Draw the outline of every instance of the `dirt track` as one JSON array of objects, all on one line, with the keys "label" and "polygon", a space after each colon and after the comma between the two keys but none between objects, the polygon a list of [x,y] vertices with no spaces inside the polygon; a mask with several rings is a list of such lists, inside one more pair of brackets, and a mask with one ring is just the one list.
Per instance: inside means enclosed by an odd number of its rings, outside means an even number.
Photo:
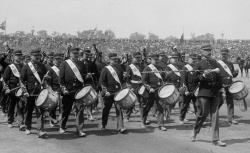
[{"label": "dirt track", "polygon": [[[208,127],[202,128],[196,142],[190,142],[189,138],[195,118],[193,114],[187,114],[187,119],[191,120],[188,124],[182,125],[178,125],[178,114],[177,107],[170,120],[168,120],[165,124],[168,130],[167,132],[158,131],[156,123],[156,119],[150,116],[149,119],[151,122],[150,126],[146,129],[141,129],[139,119],[139,114],[134,114],[130,122],[124,124],[128,130],[128,134],[122,135],[116,133],[116,124],[114,111],[112,111],[107,128],[108,130],[104,132],[99,130],[100,114],[95,114],[99,119],[93,122],[86,121],[86,126],[85,131],[88,137],[84,138],[79,138],[75,135],[74,120],[73,114],[69,120],[68,131],[66,134],[59,134],[58,127],[50,128],[47,121],[46,130],[48,137],[45,139],[38,139],[35,131],[36,123],[35,125],[36,120],[33,118],[33,127],[31,135],[27,136],[22,132],[18,131],[17,126],[11,129],[7,128],[6,117],[0,117],[0,153],[38,153],[49,152],[72,153],[77,152],[92,153],[107,152],[111,153],[122,152],[141,152],[145,153],[158,152],[169,152],[192,153],[196,152],[198,153],[202,152],[225,153],[248,153],[250,149],[250,111],[245,112],[241,112],[237,106],[235,106],[235,118],[239,121],[239,125],[234,125],[230,126],[227,122],[226,105],[224,104],[220,110],[220,137],[222,141],[227,143],[227,147],[222,148],[211,144],[211,129]],[[249,89],[250,87],[250,78],[242,77],[244,78],[239,77],[234,80],[243,80]],[[248,106],[250,106],[250,96],[247,97]]]}]

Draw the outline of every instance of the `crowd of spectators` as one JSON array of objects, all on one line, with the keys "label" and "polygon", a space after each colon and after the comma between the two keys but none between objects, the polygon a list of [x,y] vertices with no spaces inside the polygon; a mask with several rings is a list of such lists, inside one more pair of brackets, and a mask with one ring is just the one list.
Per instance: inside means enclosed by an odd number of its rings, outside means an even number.
[{"label": "crowd of spectators", "polygon": [[56,37],[42,38],[37,36],[29,37],[15,37],[6,35],[2,35],[0,38],[0,52],[5,52],[4,48],[2,45],[4,42],[9,41],[9,46],[14,49],[18,49],[22,50],[25,54],[29,54],[31,49],[40,47],[43,51],[48,52],[64,52],[67,50],[67,46],[70,42],[76,47],[85,48],[90,47],[94,44],[96,44],[99,51],[103,52],[104,56],[111,52],[116,52],[121,55],[126,52],[130,53],[136,51],[142,50],[142,48],[146,48],[147,53],[149,54],[153,52],[166,52],[167,54],[172,53],[171,46],[177,46],[177,49],[181,52],[185,52],[186,54],[193,53],[199,53],[201,46],[210,42],[213,46],[213,58],[219,58],[220,49],[225,48],[230,48],[231,58],[234,59],[239,56],[243,58],[248,54],[250,47],[250,40],[216,40],[212,41],[208,40],[184,40],[181,45],[179,40],[168,41],[162,40],[142,40],[120,39],[104,39],[96,38],[92,39],[78,38],[66,38]]}]

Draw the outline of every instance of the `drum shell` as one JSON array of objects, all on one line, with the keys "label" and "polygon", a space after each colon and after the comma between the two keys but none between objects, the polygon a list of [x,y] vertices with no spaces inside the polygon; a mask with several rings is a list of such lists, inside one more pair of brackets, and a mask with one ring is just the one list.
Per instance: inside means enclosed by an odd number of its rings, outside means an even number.
[{"label": "drum shell", "polygon": [[240,91],[236,93],[232,93],[229,91],[232,96],[234,100],[241,100],[247,97],[249,92],[246,86],[244,84],[244,88]]},{"label": "drum shell", "polygon": [[46,98],[45,99],[45,100],[41,105],[37,106],[37,103],[36,106],[38,107],[46,111],[50,111],[54,109],[57,105],[59,98],[59,94],[51,90],[49,90],[49,91]]},{"label": "drum shell", "polygon": [[[129,90],[129,91],[125,97],[122,97],[124,98],[118,101],[115,101],[121,108],[125,110],[129,109],[134,106],[137,101],[137,97],[134,93],[133,91]],[[116,95],[122,90],[118,91],[114,97],[116,97]]]},{"label": "drum shell", "polygon": [[[76,102],[82,105],[87,106],[92,105],[98,98],[97,92],[90,86],[90,90],[82,97],[78,99],[76,99]],[[79,92],[86,87],[88,86],[86,86],[82,87],[75,95],[75,98],[78,93]]]},{"label": "drum shell", "polygon": [[[175,88],[174,92],[169,96],[165,98],[163,98],[159,96],[160,100],[163,105],[174,105],[178,102],[180,95],[179,91]],[[161,90],[164,86],[164,84],[158,91],[158,96]]]}]

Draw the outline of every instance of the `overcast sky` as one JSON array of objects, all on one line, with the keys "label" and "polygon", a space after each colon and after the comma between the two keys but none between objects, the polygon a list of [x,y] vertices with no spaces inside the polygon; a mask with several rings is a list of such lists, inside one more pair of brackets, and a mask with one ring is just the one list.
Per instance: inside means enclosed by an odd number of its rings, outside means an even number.
[{"label": "overcast sky", "polygon": [[216,38],[221,38],[220,34],[223,30],[226,39],[250,39],[250,0],[0,0],[0,23],[7,18],[7,33],[12,33],[19,30],[30,32],[34,25],[36,31],[46,29],[50,34],[54,31],[61,33],[65,32],[76,35],[76,32],[85,30],[94,29],[97,24],[97,29],[101,30],[112,29],[115,33],[117,38],[129,37],[130,33],[137,32],[147,35],[150,31],[158,35],[162,38],[172,35],[180,38],[184,28],[184,38],[191,38],[191,31],[198,35],[209,33],[214,34]]}]

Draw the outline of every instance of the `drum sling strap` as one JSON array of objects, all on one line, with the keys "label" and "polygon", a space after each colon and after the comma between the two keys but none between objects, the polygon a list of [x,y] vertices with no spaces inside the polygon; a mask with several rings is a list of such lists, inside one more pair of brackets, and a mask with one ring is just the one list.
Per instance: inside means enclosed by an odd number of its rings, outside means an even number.
[{"label": "drum sling strap", "polygon": [[193,72],[193,67],[192,67],[188,64],[185,65],[185,66],[191,74],[193,74],[192,70]]},{"label": "drum sling strap", "polygon": [[33,74],[39,82],[41,85],[42,82],[39,75],[38,74],[33,65],[30,61],[28,64]]},{"label": "drum sling strap", "polygon": [[228,74],[232,77],[233,77],[231,72],[228,66],[221,60],[218,61],[218,62]]},{"label": "drum sling strap", "polygon": [[59,76],[59,69],[55,66],[50,67],[53,69],[57,76]]},{"label": "drum sling strap", "polygon": [[72,70],[75,75],[79,81],[83,83],[84,82],[82,77],[78,69],[74,63],[69,59],[67,60],[66,61]]},{"label": "drum sling strap", "polygon": [[12,71],[12,72],[14,75],[15,76],[19,78],[20,78],[20,74],[15,65],[14,64],[10,64],[9,66]]},{"label": "drum sling strap", "polygon": [[105,67],[110,71],[110,72],[114,79],[120,84],[120,85],[122,89],[122,86],[118,76],[115,70],[109,65]]},{"label": "drum sling strap", "polygon": [[172,71],[174,71],[175,74],[180,77],[181,76],[179,70],[172,64],[168,64],[170,65],[166,65],[170,67]]},{"label": "drum sling strap", "polygon": [[149,65],[148,65],[151,69],[151,70],[155,72],[154,74],[160,79],[163,80],[159,72],[155,66],[151,64]]},{"label": "drum sling strap", "polygon": [[129,65],[134,75],[136,75],[140,77],[142,77],[141,73],[140,72],[137,67],[133,64],[131,64]]}]

